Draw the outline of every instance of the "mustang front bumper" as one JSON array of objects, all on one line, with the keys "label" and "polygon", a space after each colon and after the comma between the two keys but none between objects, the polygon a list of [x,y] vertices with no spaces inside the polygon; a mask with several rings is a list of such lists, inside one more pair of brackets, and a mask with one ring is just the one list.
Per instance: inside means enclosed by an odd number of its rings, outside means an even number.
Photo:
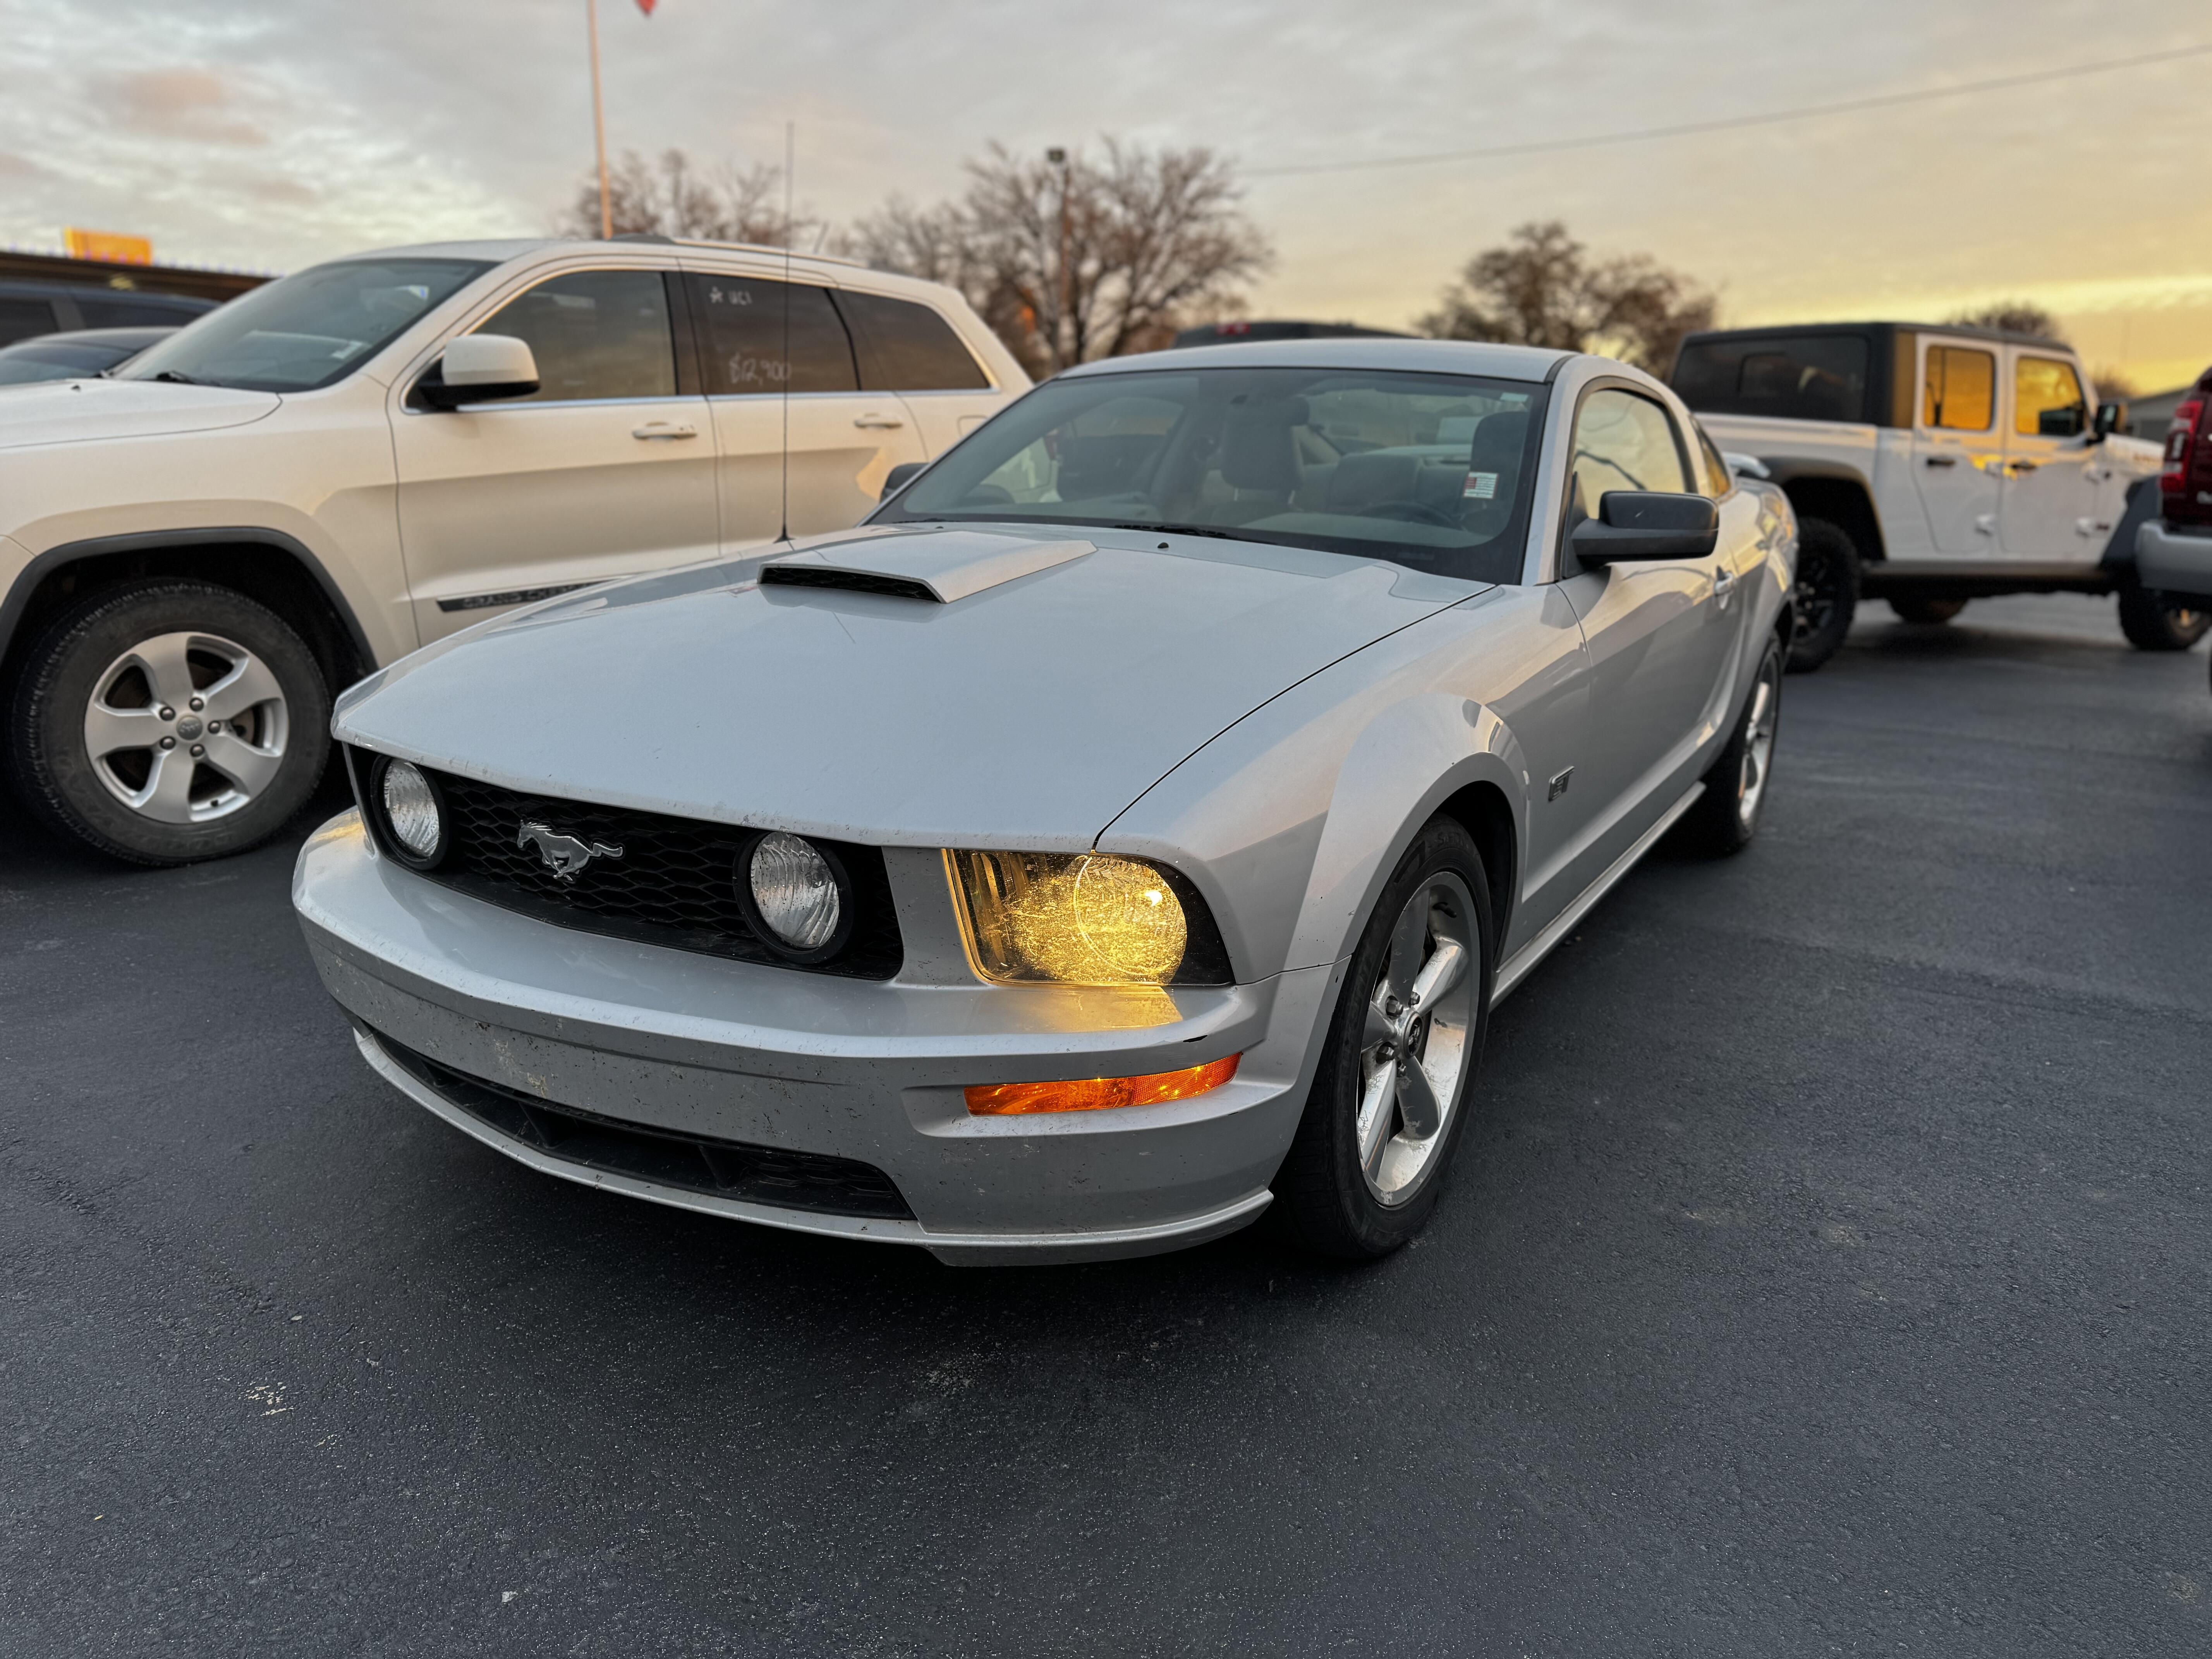
[{"label": "mustang front bumper", "polygon": [[[1233,1231],[1257,1217],[1296,1125],[1338,972],[1322,966],[1229,988],[1132,992],[963,984],[909,940],[910,969],[884,983],[745,963],[555,927],[459,894],[377,855],[356,811],[346,811],[309,840],[295,870],[294,902],[323,982],[354,1020],[363,1055],[398,1089],[479,1140],[542,1171],[666,1204],[791,1229],[921,1246],[951,1262],[1073,1261],[1171,1250]],[[1234,1080],[1200,1097],[1154,1106],[1015,1117],[970,1116],[966,1085],[1179,1071],[1236,1053],[1244,1056]],[[894,885],[921,886],[933,856],[892,869]]]}]

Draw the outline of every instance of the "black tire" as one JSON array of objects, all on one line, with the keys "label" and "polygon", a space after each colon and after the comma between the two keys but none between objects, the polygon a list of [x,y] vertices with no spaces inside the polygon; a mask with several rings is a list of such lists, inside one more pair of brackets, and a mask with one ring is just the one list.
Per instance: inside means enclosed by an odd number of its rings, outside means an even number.
[{"label": "black tire", "polygon": [[2188,651],[2212,629],[2212,611],[2201,608],[2193,601],[2180,599],[2155,590],[2142,587],[2130,581],[2118,591],[2118,617],[2124,637],[2137,649],[2156,652]]},{"label": "black tire", "polygon": [[1808,672],[1821,666],[1839,649],[1851,625],[1859,592],[1860,555],[1850,535],[1838,526],[1824,519],[1808,518],[1800,520],[1796,577],[1791,599],[1796,609],[1796,627],[1786,666],[1792,672]]},{"label": "black tire", "polygon": [[[1401,859],[1377,902],[1348,967],[1310,1093],[1291,1147],[1274,1182],[1273,1223],[1304,1248],[1326,1255],[1356,1260],[1375,1259],[1401,1248],[1419,1231],[1437,1201],[1453,1153],[1463,1131],[1486,1030],[1495,966],[1496,934],[1484,864],[1467,831],[1455,821],[1438,817],[1428,822]],[[1357,1145],[1368,1012],[1386,968],[1395,927],[1419,893],[1442,880],[1468,896],[1471,915],[1462,918],[1468,934],[1480,942],[1466,1021],[1458,1084],[1418,1177],[1391,1203],[1378,1198],[1363,1169]],[[1413,1044],[1417,1056],[1428,1053],[1427,1032]]]},{"label": "black tire", "polygon": [[[119,860],[155,866],[181,864],[240,853],[268,840],[304,806],[319,784],[330,752],[331,693],[312,654],[297,633],[274,612],[232,590],[198,581],[155,580],[100,591],[56,617],[27,652],[5,718],[6,761],[22,799],[50,827]],[[168,747],[120,745],[103,758],[94,757],[85,732],[96,692],[102,708],[168,739]],[[116,666],[133,653],[177,635],[193,637],[170,652],[152,651],[183,689],[165,702],[149,669]],[[134,808],[117,791],[150,791],[146,805]],[[221,715],[233,700],[249,697],[227,722]],[[165,776],[177,780],[173,791],[155,787]]]},{"label": "black tire", "polygon": [[1680,821],[1672,838],[1677,846],[1696,855],[1717,858],[1738,854],[1754,840],[1767,792],[1778,738],[1783,668],[1780,641],[1770,640],[1738,721],[1704,778],[1705,792]]},{"label": "black tire", "polygon": [[1914,625],[1939,625],[1948,623],[1962,612],[1968,602],[1962,599],[1944,599],[1909,597],[1891,597],[1887,603],[1901,621]]}]

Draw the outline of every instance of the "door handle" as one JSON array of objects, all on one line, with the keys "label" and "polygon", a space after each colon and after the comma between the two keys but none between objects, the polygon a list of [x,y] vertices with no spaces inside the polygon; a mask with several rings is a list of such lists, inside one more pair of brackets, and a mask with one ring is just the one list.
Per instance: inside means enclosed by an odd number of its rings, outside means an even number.
[{"label": "door handle", "polygon": [[1717,569],[1713,580],[1713,596],[1717,605],[1724,607],[1737,580],[1735,572],[1724,566]]},{"label": "door handle", "polygon": [[690,439],[698,435],[696,426],[655,420],[633,429],[633,438],[647,441],[660,441]]},{"label": "door handle", "polygon": [[2031,460],[2019,459],[2008,463],[2009,467],[2016,473],[2028,473],[2038,470],[2039,464]]},{"label": "door handle", "polygon": [[902,428],[905,423],[901,418],[873,412],[856,416],[853,423],[855,428],[862,429],[896,429]]},{"label": "door handle", "polygon": [[1931,467],[1950,468],[1956,465],[1958,459],[1954,456],[1943,454],[1931,454],[1925,457],[1925,465]]}]

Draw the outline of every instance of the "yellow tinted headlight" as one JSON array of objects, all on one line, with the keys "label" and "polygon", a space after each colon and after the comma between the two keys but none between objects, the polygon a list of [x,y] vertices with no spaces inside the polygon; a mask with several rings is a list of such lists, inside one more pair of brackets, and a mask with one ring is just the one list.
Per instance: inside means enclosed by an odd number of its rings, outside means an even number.
[{"label": "yellow tinted headlight", "polygon": [[1105,854],[1059,854],[951,850],[946,855],[951,882],[976,968],[985,978],[1000,982],[1109,986],[1165,984],[1182,965],[1188,942],[1187,918],[1175,890],[1160,871],[1139,860]]}]

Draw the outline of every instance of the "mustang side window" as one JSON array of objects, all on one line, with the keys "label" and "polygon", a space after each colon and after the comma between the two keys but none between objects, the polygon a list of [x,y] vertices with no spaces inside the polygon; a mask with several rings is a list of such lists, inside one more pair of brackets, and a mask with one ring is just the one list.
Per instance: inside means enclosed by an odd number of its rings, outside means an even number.
[{"label": "mustang side window", "polygon": [[1930,346],[1927,350],[1923,379],[1923,424],[1929,428],[1985,431],[1994,423],[1995,357],[1986,351],[1950,346]]},{"label": "mustang side window", "polygon": [[2062,360],[2022,356],[2015,364],[2014,430],[2017,434],[2066,437],[2077,436],[2087,427],[2087,403],[2073,367]]},{"label": "mustang side window", "polygon": [[530,346],[539,373],[540,390],[514,403],[636,398],[674,396],[676,388],[673,342],[666,292],[661,274],[641,270],[574,272],[542,283],[503,307],[474,331],[521,338]]},{"label": "mustang side window", "polygon": [[1598,516],[1603,495],[1613,490],[1689,493],[1681,457],[1668,416],[1657,403],[1637,394],[1608,387],[1585,398],[1576,418],[1570,522]]},{"label": "mustang side window", "polygon": [[692,313],[701,333],[706,391],[714,396],[855,392],[860,388],[852,343],[828,290],[817,286],[719,274],[697,273],[687,277]]}]

